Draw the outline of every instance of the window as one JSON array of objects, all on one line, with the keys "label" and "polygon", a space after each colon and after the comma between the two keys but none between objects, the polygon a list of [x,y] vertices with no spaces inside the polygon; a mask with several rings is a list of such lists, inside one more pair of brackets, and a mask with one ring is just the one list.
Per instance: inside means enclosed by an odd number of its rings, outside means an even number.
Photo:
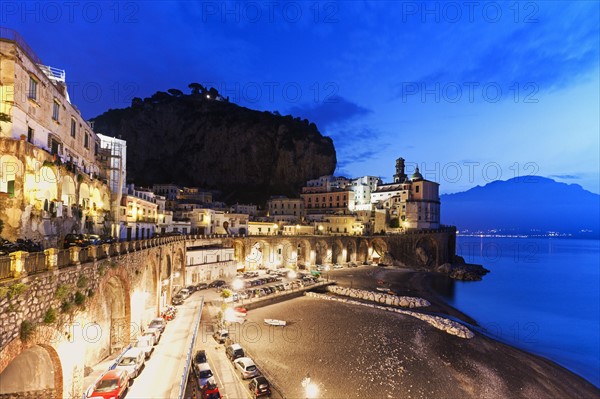
[{"label": "window", "polygon": [[59,117],[59,111],[60,103],[56,100],[54,100],[53,107],[53,114],[52,119],[56,121],[58,121]]},{"label": "window", "polygon": [[28,128],[27,141],[31,143],[33,142],[34,130],[30,127],[28,125]]},{"label": "window", "polygon": [[89,133],[86,132],[84,138],[84,146],[85,148],[89,148]]},{"label": "window", "polygon": [[421,187],[417,186],[415,188],[416,193],[419,193],[419,188]]},{"label": "window", "polygon": [[71,137],[75,138],[76,136],[76,121],[73,117],[71,120]]},{"label": "window", "polygon": [[33,100],[37,100],[37,89],[38,83],[34,78],[30,77],[29,88],[28,97]]}]

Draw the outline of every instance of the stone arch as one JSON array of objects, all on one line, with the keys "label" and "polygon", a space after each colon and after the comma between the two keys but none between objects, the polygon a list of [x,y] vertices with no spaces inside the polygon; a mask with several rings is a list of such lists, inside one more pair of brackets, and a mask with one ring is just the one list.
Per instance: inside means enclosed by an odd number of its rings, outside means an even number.
[{"label": "stone arch", "polygon": [[70,206],[76,203],[76,196],[77,198],[76,192],[75,183],[72,177],[68,175],[63,175],[61,182],[61,200],[64,205]]},{"label": "stone arch", "polygon": [[283,239],[273,248],[274,254],[274,267],[295,267],[297,263],[297,248],[292,244],[290,240]]},{"label": "stone arch", "polygon": [[345,261],[348,262],[356,262],[357,258],[357,251],[356,244],[355,240],[351,239],[347,241],[346,246],[346,257]]},{"label": "stone arch", "polygon": [[85,183],[81,183],[79,187],[79,193],[78,204],[82,206],[84,208],[86,208],[90,206],[90,191],[89,186]]},{"label": "stone arch", "polygon": [[243,240],[239,239],[235,239],[234,241],[233,239],[232,245],[234,249],[234,258],[237,263],[236,267],[237,266],[239,266],[241,262],[242,263],[243,263],[246,257],[246,250],[245,245]]},{"label": "stone arch", "polygon": [[334,263],[339,264],[344,263],[344,247],[341,240],[340,239],[336,239],[333,244],[332,247],[332,263]]},{"label": "stone arch", "polygon": [[41,398],[62,399],[63,395],[63,365],[56,349],[45,341],[61,339],[61,333],[50,327],[40,326],[29,342],[24,342],[17,338],[8,344],[0,353],[0,382],[0,398],[6,394],[30,392],[32,396]]},{"label": "stone arch", "polygon": [[0,192],[8,192],[8,188],[9,182],[13,182],[15,191],[17,190],[24,175],[24,168],[23,164],[19,159],[12,155],[5,154],[0,156]]},{"label": "stone arch", "polygon": [[[139,297],[141,309],[140,308],[141,319],[140,324],[145,325],[160,312],[160,304],[159,300],[160,296],[160,284],[158,266],[153,260],[151,260],[145,267],[141,286],[140,299]],[[132,306],[135,302],[132,297]],[[132,311],[132,315],[136,313]]]},{"label": "stone arch", "polygon": [[[131,312],[130,283],[124,268],[111,268],[101,280],[87,313],[91,323],[97,325],[100,333],[94,340],[86,341],[85,364],[92,365],[112,354],[120,352],[123,348],[129,344],[131,333]],[[134,327],[139,329],[140,325]]]},{"label": "stone arch", "polygon": [[432,268],[438,265],[438,252],[437,250],[438,246],[436,241],[429,236],[422,236],[415,244],[414,250],[415,258],[416,262],[419,266],[427,268]]},{"label": "stone arch", "polygon": [[315,245],[315,264],[324,264],[331,263],[331,254],[329,250],[329,246],[325,240],[319,240]]},{"label": "stone arch", "polygon": [[374,238],[371,242],[371,247],[372,251],[371,254],[371,258],[374,262],[378,262],[382,260],[388,251],[387,243],[382,239],[380,238]]},{"label": "stone arch", "polygon": [[246,264],[248,269],[253,270],[266,267],[270,264],[271,260],[271,246],[267,241],[263,240],[254,241],[250,249],[250,253],[246,257]]},{"label": "stone arch", "polygon": [[297,255],[297,263],[298,267],[303,268],[308,268],[312,264],[311,253],[311,246],[309,241],[305,239],[299,239],[296,247]]},{"label": "stone arch", "polygon": [[107,210],[107,211],[110,210],[111,201],[110,200],[110,196],[107,192],[103,192],[102,195],[102,209]]},{"label": "stone arch", "polygon": [[51,201],[58,198],[58,180],[55,172],[52,167],[46,166],[42,166],[36,176],[35,175],[36,183],[34,188],[36,200],[40,201],[43,203],[46,201]]},{"label": "stone arch", "polygon": [[102,196],[99,189],[94,187],[91,191],[91,202],[90,207],[94,209],[102,209],[104,205],[102,201]]},{"label": "stone arch", "polygon": [[367,240],[363,239],[361,239],[359,243],[358,249],[357,252],[357,261],[361,263],[367,262],[368,261],[369,251],[369,246]]},{"label": "stone arch", "polygon": [[177,248],[174,258],[174,262],[173,269],[174,273],[173,280],[173,284],[176,286],[183,286],[185,281],[185,259],[182,248]]}]

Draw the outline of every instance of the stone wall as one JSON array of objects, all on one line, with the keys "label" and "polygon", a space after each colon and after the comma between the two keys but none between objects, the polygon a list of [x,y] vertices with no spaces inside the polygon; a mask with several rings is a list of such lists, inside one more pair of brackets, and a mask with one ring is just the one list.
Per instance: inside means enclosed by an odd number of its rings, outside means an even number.
[{"label": "stone wall", "polygon": [[328,291],[335,294],[369,301],[389,305],[409,308],[424,307],[430,306],[430,304],[427,300],[417,297],[399,296],[378,292],[356,289],[343,287],[335,285],[326,287]]},{"label": "stone wall", "polygon": [[8,393],[0,394],[0,399],[47,399],[56,397],[55,391],[52,387],[48,389],[22,392],[18,393]]},{"label": "stone wall", "polygon": [[14,192],[11,196],[5,192],[0,192],[0,218],[3,222],[2,237],[11,241],[21,238],[26,238],[39,241],[46,247],[60,247],[60,241],[68,232],[105,234],[105,222],[109,216],[110,192],[107,185],[75,168],[62,164],[55,163],[51,154],[23,140],[0,138],[0,173],[5,182],[14,180]]},{"label": "stone wall", "polygon": [[307,292],[305,295],[316,298],[341,302],[344,303],[361,306],[365,306],[370,308],[392,312],[413,317],[419,319],[444,332],[463,338],[469,339],[474,337],[474,333],[463,325],[455,321],[439,316],[424,314],[413,311],[406,310],[393,307],[377,305],[329,295],[310,292]]}]

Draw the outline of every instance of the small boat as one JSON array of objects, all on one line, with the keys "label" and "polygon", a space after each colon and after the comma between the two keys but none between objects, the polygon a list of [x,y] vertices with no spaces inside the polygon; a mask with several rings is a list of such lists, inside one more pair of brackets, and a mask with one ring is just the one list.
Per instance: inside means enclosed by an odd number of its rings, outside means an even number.
[{"label": "small boat", "polygon": [[286,321],[274,319],[264,319],[265,324],[276,326],[286,326]]},{"label": "small boat", "polygon": [[391,290],[389,288],[383,287],[377,287],[376,290],[382,292],[387,293]]}]

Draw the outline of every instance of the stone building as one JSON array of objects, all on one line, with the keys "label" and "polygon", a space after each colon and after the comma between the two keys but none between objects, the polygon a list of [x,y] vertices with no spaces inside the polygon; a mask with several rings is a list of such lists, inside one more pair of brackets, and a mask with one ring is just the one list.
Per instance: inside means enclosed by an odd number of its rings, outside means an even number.
[{"label": "stone building", "polygon": [[272,196],[267,202],[268,215],[275,221],[285,221],[289,222],[300,221],[304,216],[304,203],[302,199],[298,198],[289,198],[285,196]]},{"label": "stone building", "polygon": [[[404,158],[399,158],[396,162],[396,170],[393,183],[378,185],[377,189],[371,194],[371,201],[377,208],[387,210],[387,227],[393,229],[436,229],[440,227],[440,211],[439,184],[425,179],[420,173],[418,167],[409,179],[405,171]],[[382,231],[381,223],[377,223],[376,232]]]},{"label": "stone building", "polygon": [[185,285],[194,285],[200,282],[208,282],[217,279],[231,278],[236,275],[237,267],[237,263],[234,257],[234,248],[218,246],[200,246],[196,247],[190,247],[186,249],[186,258]]},{"label": "stone building", "polygon": [[99,151],[99,139],[71,102],[68,95],[64,71],[44,65],[27,44],[16,32],[2,27],[0,31],[0,219],[3,223],[3,237],[13,241],[19,238],[29,238],[41,241],[46,246],[57,246],[65,235],[72,232],[110,233],[110,192],[106,177],[106,171],[96,157]]},{"label": "stone building", "polygon": [[99,149],[99,139],[88,122],[83,118],[75,105],[70,102],[66,81],[66,71],[44,65],[19,34],[3,27],[0,31],[0,113],[6,116],[0,119],[0,136],[5,138],[22,139],[52,154],[53,158],[69,164],[87,174],[100,175],[101,171],[96,161],[96,155]]},{"label": "stone building", "polygon": [[118,236],[120,239],[129,241],[133,239],[144,239],[151,238],[155,231],[158,221],[158,206],[155,194],[151,191],[137,188],[133,185],[129,185],[121,200],[120,223],[120,230]]}]

